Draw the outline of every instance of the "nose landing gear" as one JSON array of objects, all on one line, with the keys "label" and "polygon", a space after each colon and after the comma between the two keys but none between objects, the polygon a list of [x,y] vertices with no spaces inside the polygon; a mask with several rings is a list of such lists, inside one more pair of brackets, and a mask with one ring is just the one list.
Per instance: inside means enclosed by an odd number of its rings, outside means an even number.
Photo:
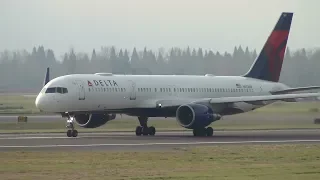
[{"label": "nose landing gear", "polygon": [[69,115],[67,122],[66,128],[69,128],[69,130],[67,130],[67,137],[77,137],[78,133],[78,131],[74,129],[74,124],[73,120],[74,122],[74,117],[70,116]]}]

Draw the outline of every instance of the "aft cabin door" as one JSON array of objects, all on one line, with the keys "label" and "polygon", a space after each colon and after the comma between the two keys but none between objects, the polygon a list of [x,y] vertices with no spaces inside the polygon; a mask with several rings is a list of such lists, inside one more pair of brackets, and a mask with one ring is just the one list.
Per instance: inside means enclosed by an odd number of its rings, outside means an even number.
[{"label": "aft cabin door", "polygon": [[83,81],[79,81],[81,80],[77,81],[76,80],[77,87],[78,85],[79,93],[79,100],[85,100],[85,90]]},{"label": "aft cabin door", "polygon": [[135,82],[134,82],[130,80],[129,83],[129,94],[130,92],[129,99],[132,100],[136,100],[136,90],[135,92],[136,87],[134,86],[136,86]]}]

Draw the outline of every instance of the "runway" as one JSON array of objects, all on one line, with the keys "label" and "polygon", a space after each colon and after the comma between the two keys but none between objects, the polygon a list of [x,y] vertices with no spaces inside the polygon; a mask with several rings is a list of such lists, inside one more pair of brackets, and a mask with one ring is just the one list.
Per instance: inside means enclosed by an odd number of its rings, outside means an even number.
[{"label": "runway", "polygon": [[193,137],[192,132],[188,131],[176,132],[159,132],[154,136],[141,136],[137,137],[133,132],[127,132],[93,133],[81,133],[81,130],[77,138],[69,138],[64,134],[25,134],[21,135],[15,134],[6,134],[0,135],[0,151],[78,151],[82,150],[89,151],[160,151],[171,150],[184,147],[225,145],[236,144],[265,144],[304,143],[320,143],[320,130],[316,129],[312,130],[304,130],[269,130],[233,131],[216,131],[213,137]]}]

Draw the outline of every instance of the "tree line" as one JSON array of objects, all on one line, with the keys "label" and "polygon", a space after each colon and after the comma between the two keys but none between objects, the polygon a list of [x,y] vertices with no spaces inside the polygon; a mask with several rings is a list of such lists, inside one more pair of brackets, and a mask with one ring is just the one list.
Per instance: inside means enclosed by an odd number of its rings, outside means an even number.
[{"label": "tree line", "polygon": [[[6,50],[0,53],[0,92],[37,92],[41,89],[46,67],[50,67],[51,71],[51,78],[67,74],[82,73],[110,72],[117,74],[166,74],[189,75],[202,75],[206,74],[223,75],[241,75],[247,72],[257,56],[256,50],[251,50],[247,47],[235,46],[233,52],[215,52],[211,50],[205,50],[201,48],[180,48],[176,47],[166,50],[162,48],[155,52],[147,48],[139,50],[135,48],[130,51],[126,49],[118,49],[114,46],[106,47],[101,47],[100,50],[93,49],[90,54],[75,51],[72,48],[61,57],[57,57],[52,49],[46,49],[42,46],[32,48],[31,52],[24,50],[10,51]],[[287,48],[281,74],[280,81],[291,86],[297,86],[320,85],[320,49],[310,50],[308,51],[303,48],[293,51]]]}]

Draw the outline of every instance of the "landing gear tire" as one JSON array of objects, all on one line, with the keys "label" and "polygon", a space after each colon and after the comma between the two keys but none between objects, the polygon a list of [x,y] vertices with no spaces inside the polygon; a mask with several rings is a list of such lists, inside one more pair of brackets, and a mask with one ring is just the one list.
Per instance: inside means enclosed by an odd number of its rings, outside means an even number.
[{"label": "landing gear tire", "polygon": [[151,126],[152,127],[147,127],[137,126],[136,129],[136,136],[140,136],[142,135],[146,136],[149,135],[154,136],[156,132],[156,131],[155,127]]},{"label": "landing gear tire", "polygon": [[213,134],[213,128],[211,127],[207,127],[206,130],[206,135],[208,136],[212,136]]},{"label": "landing gear tire", "polygon": [[143,135],[144,136],[151,135],[149,136],[154,136],[156,132],[156,128],[152,126],[148,127],[147,125],[148,117],[138,117],[140,125],[136,127],[136,135],[139,136]]},{"label": "landing gear tire", "polygon": [[78,133],[78,131],[76,130],[68,130],[67,132],[67,136],[70,137],[77,137]]},{"label": "landing gear tire", "polygon": [[145,137],[146,136],[149,134],[149,128],[147,127],[142,127],[142,133]]},{"label": "landing gear tire", "polygon": [[195,128],[197,129],[193,129],[193,135],[197,137],[207,136],[206,135],[206,131],[205,130],[207,129],[203,128]]},{"label": "landing gear tire", "polygon": [[72,133],[72,137],[77,137],[78,133],[78,131],[77,130],[73,130]]},{"label": "landing gear tire", "polygon": [[74,117],[69,116],[69,117],[67,121],[67,125],[66,127],[70,129],[68,130],[67,131],[67,137],[77,137],[78,135],[78,131],[74,129],[74,124],[73,120],[74,122]]},{"label": "landing gear tire", "polygon": [[137,126],[136,129],[136,136],[138,136],[142,135],[142,127],[141,126]]},{"label": "landing gear tire", "polygon": [[156,132],[156,131],[155,127],[151,126],[150,128],[149,126],[149,135],[154,136]]},{"label": "landing gear tire", "polygon": [[72,130],[68,130],[67,132],[67,136],[70,137],[72,137]]},{"label": "landing gear tire", "polygon": [[199,128],[193,129],[193,135],[198,137],[211,136],[213,135],[213,128],[209,127],[207,128]]}]

